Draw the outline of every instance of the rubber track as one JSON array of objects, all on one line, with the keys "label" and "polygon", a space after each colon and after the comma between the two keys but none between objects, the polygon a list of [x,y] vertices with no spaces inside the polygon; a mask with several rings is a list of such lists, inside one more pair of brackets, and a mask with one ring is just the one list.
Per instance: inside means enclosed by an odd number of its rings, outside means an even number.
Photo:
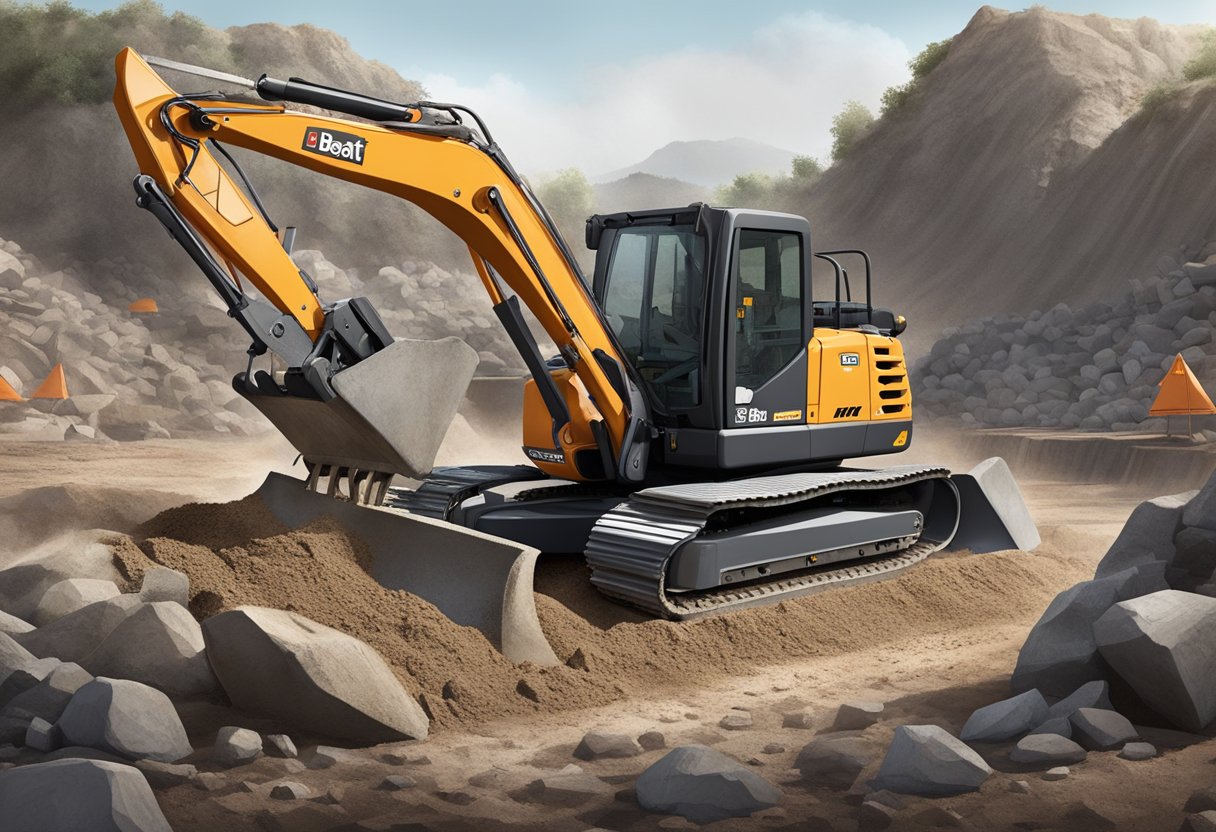
[{"label": "rubber track", "polygon": [[772,580],[694,593],[668,593],[665,586],[668,563],[678,548],[702,532],[714,512],[723,509],[794,505],[841,491],[883,491],[922,481],[949,477],[948,469],[919,466],[902,466],[876,471],[844,471],[755,478],[731,482],[658,487],[637,492],[621,505],[602,516],[593,529],[585,552],[593,584],[607,596],[658,616],[676,620],[689,620],[729,610],[771,603],[837,586],[888,577],[917,563],[950,542],[921,539],[897,553],[858,560],[840,567],[780,575]]}]

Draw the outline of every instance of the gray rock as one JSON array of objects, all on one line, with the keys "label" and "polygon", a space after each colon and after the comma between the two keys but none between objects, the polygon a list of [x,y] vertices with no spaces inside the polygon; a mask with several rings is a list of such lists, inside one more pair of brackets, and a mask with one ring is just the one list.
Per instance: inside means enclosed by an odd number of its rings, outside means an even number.
[{"label": "gray rock", "polygon": [[54,657],[64,661],[80,663],[129,615],[142,603],[136,595],[121,595],[114,598],[92,604],[60,618],[29,633],[16,636],[21,645],[35,655],[42,657]]},{"label": "gray rock", "polygon": [[198,623],[185,607],[175,602],[159,601],[139,604],[105,638],[92,653],[80,661],[83,666],[95,675],[134,680],[150,685],[176,698],[210,694],[219,687],[207,658],[202,631]]},{"label": "gray rock", "polygon": [[1047,720],[1029,732],[1031,735],[1040,734],[1052,734],[1071,739],[1072,733],[1071,721],[1065,717],[1055,717]]},{"label": "gray rock", "polygon": [[837,731],[862,730],[878,722],[885,708],[883,703],[868,701],[860,701],[842,704],[839,708],[832,728]]},{"label": "gray rock", "polygon": [[858,811],[857,817],[859,830],[882,830],[890,827],[899,814],[898,810],[880,802],[867,798],[862,804]]},{"label": "gray rock", "polygon": [[31,620],[36,626],[40,627],[90,604],[112,598],[120,594],[118,588],[112,581],[81,578],[70,578],[56,583],[49,587],[40,601],[36,612]]},{"label": "gray rock", "polygon": [[255,731],[233,726],[224,726],[218,732],[212,757],[220,766],[233,767],[250,763],[262,754],[263,746],[261,736]]},{"label": "gray rock", "polygon": [[1009,782],[1008,789],[1010,792],[1018,794],[1029,794],[1031,790],[1029,782],[1025,780],[1015,780]]},{"label": "gray rock", "polygon": [[1194,527],[1216,531],[1216,476],[1212,476],[1208,481],[1186,504],[1182,512],[1181,519],[1182,524],[1188,527]]},{"label": "gray rock", "polygon": [[666,738],[660,731],[647,731],[640,735],[637,739],[639,746],[646,751],[650,751],[662,749],[666,747]]},{"label": "gray rock", "polygon": [[1050,769],[1042,775],[1042,779],[1046,781],[1057,781],[1065,779],[1070,775],[1070,769],[1066,766],[1059,766]]},{"label": "gray rock", "polygon": [[[78,532],[62,536],[41,545],[20,557],[7,560],[12,565],[0,572],[0,609],[36,625],[35,615],[38,605],[48,589],[57,582],[70,578],[86,578],[115,581],[119,576],[113,565],[113,557],[110,547],[95,540],[95,535],[88,532]],[[45,503],[45,497],[39,493],[44,489],[34,489],[34,500],[28,502],[25,494],[8,505],[17,512],[38,512]],[[56,504],[63,506],[64,500],[55,500]]]},{"label": "gray rock", "polygon": [[56,726],[39,717],[35,717],[28,726],[24,740],[25,746],[34,750],[45,753],[53,752],[61,745],[62,737]]},{"label": "gray rock", "polygon": [[794,766],[809,783],[836,789],[849,789],[858,776],[872,760],[869,743],[859,737],[848,735],[829,735],[819,736],[803,747],[796,759]]},{"label": "gray rock", "polygon": [[606,758],[626,758],[640,755],[643,749],[635,739],[627,735],[610,733],[598,731],[593,731],[585,734],[574,752],[574,756],[580,759],[589,761]]},{"label": "gray rock", "polygon": [[1193,577],[1201,581],[1210,580],[1216,570],[1216,531],[1194,527],[1184,527],[1174,536],[1175,555],[1170,565],[1176,568],[1184,570]]},{"label": "gray rock", "polygon": [[532,801],[553,806],[575,807],[580,806],[592,800],[611,798],[615,792],[608,784],[596,777],[583,771],[579,766],[571,764],[556,772],[549,773],[529,783],[525,791]]},{"label": "gray rock", "polygon": [[392,791],[399,791],[412,788],[416,785],[416,781],[409,777],[404,775],[389,775],[383,779],[377,788],[381,790]]},{"label": "gray rock", "polygon": [[56,658],[30,660],[14,667],[10,670],[0,670],[0,705],[6,705],[19,695],[35,687],[48,675],[61,664]]},{"label": "gray rock", "polygon": [[162,566],[156,566],[145,572],[141,585],[140,594],[141,599],[146,602],[173,602],[185,607],[189,605],[189,578],[184,573]]},{"label": "gray rock", "polygon": [[293,759],[298,756],[298,751],[293,741],[286,734],[271,734],[265,736],[263,746],[266,753],[271,756]]},{"label": "gray rock", "polygon": [[39,681],[11,698],[0,711],[0,742],[19,742],[33,719],[38,717],[53,724],[58,720],[75,692],[93,678],[78,665],[71,663],[58,663]]},{"label": "gray rock", "polygon": [[1106,750],[1121,747],[1126,743],[1139,738],[1136,730],[1126,718],[1114,711],[1094,708],[1080,708],[1070,718],[1073,728],[1073,738],[1084,747],[1091,750]]},{"label": "gray rock", "polygon": [[705,746],[691,745],[676,748],[645,770],[635,783],[637,802],[645,810],[681,815],[695,823],[708,823],[733,817],[745,817],[778,804],[782,795],[778,789],[755,773],[733,759]]},{"label": "gray rock", "polygon": [[49,832],[172,832],[157,803],[151,789],[141,773],[131,766],[96,760],[66,759],[0,771],[0,815],[7,829]]},{"label": "gray rock", "polygon": [[1216,599],[1175,590],[1167,590],[1116,604],[1094,624],[1094,633],[1103,657],[1148,705],[1180,727],[1198,732],[1216,718],[1216,652],[1211,648],[1216,642]]},{"label": "gray rock", "polygon": [[297,782],[285,781],[277,784],[270,790],[270,798],[277,800],[286,800],[290,801],[307,799],[312,793],[310,789],[306,786]]},{"label": "gray rock", "polygon": [[734,731],[751,729],[753,723],[753,719],[751,713],[746,711],[732,711],[719,720],[719,727],[728,730]]},{"label": "gray rock", "polygon": [[1032,690],[976,710],[967,721],[959,735],[964,742],[999,742],[1024,734],[1047,719],[1048,705],[1038,690]]},{"label": "gray rock", "polygon": [[188,783],[198,776],[197,768],[190,764],[180,764],[164,763],[151,760],[138,760],[134,764],[144,775],[150,786],[154,789],[170,788]]},{"label": "gray rock", "polygon": [[1216,786],[1210,786],[1205,788],[1194,791],[1189,797],[1184,807],[1184,811],[1188,813],[1199,813],[1216,810]]},{"label": "gray rock", "polygon": [[813,728],[813,715],[804,711],[802,712],[787,713],[782,716],[782,728],[807,729]]},{"label": "gray rock", "polygon": [[1162,562],[1127,569],[1108,576],[1080,583],[1056,596],[1031,631],[1019,654],[1011,684],[1015,691],[1022,692],[1036,688],[1046,695],[1065,696],[1084,683],[1102,678],[1106,670],[1093,633],[1093,623],[1116,602],[1166,588]]},{"label": "gray rock", "polygon": [[11,635],[31,632],[35,628],[30,624],[21,619],[0,610],[0,633]]},{"label": "gray rock", "polygon": [[1060,764],[1069,764],[1083,762],[1087,757],[1086,750],[1069,738],[1053,733],[1029,734],[1021,739],[1010,753],[1010,760],[1019,764],[1035,766],[1052,766]]},{"label": "gray rock", "polygon": [[176,762],[192,752],[185,730],[169,699],[161,692],[138,682],[98,678],[84,685],[74,694],[58,724],[67,743],[95,748],[131,759],[150,759],[162,762]]},{"label": "gray rock", "polygon": [[1178,832],[1216,832],[1216,810],[1209,810],[1203,812],[1189,815],[1185,818],[1182,824],[1179,828]]},{"label": "gray rock", "polygon": [[244,607],[207,618],[203,626],[209,660],[234,706],[284,719],[306,730],[350,740],[372,743],[425,738],[429,721],[416,700],[407,694],[383,659],[364,642],[290,612],[254,607]]},{"label": "gray rock", "polygon": [[1157,750],[1152,744],[1144,742],[1129,742],[1124,745],[1118,756],[1131,761],[1142,761],[1151,759],[1157,756]]},{"label": "gray rock", "polygon": [[1132,512],[1119,535],[1101,560],[1095,573],[1095,578],[1103,578],[1153,560],[1169,561],[1174,555],[1173,539],[1182,522],[1184,507],[1196,492],[1159,497],[1141,504]]},{"label": "gray rock", "polygon": [[1082,707],[1112,709],[1109,697],[1109,684],[1104,680],[1095,680],[1081,686],[1070,695],[1050,706],[1048,712],[1048,717],[1053,720],[1059,718],[1067,719],[1078,709]]},{"label": "gray rock", "polygon": [[311,769],[326,769],[338,764],[355,765],[362,765],[368,762],[366,758],[356,752],[347,749],[327,746],[317,746],[307,760],[307,767]]},{"label": "gray rock", "polygon": [[960,740],[936,725],[898,726],[874,783],[875,787],[905,794],[930,795],[953,795],[977,789],[991,775],[992,770],[982,758]]}]

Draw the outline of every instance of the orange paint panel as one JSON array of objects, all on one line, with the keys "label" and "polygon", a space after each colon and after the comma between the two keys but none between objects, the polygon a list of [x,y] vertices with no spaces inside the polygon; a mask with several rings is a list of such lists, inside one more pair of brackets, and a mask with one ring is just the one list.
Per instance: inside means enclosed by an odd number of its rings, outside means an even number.
[{"label": "orange paint panel", "polygon": [[152,298],[144,297],[146,298],[140,298],[134,301],[129,305],[128,310],[133,313],[157,313],[159,310],[157,302]]}]

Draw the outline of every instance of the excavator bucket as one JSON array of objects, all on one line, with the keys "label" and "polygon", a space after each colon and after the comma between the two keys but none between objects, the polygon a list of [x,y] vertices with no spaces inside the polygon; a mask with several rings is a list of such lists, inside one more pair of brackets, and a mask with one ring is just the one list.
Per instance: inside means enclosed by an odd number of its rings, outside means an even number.
[{"label": "excavator bucket", "polygon": [[265,375],[251,383],[242,373],[233,386],[265,415],[302,455],[312,474],[311,487],[318,488],[320,478],[328,476],[331,493],[343,477],[349,481],[346,496],[361,502],[378,504],[393,473],[417,478],[427,475],[479,362],[475,351],[457,338],[446,338],[436,341],[401,340],[333,376],[332,383],[336,396],[328,401],[285,393]]}]

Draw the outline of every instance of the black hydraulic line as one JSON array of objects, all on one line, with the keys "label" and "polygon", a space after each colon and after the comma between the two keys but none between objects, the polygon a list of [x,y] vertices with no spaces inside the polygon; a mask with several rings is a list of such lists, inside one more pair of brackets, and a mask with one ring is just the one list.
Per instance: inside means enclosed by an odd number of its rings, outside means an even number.
[{"label": "black hydraulic line", "polygon": [[557,438],[559,431],[570,422],[571,418],[567,405],[556,385],[533,337],[523,317],[518,297],[513,295],[494,305],[493,309],[531,374],[553,423],[554,447],[560,449],[560,444]]},{"label": "black hydraulic line", "polygon": [[272,231],[277,234],[279,230],[278,226],[274,223],[251,182],[241,167],[227,150],[217,141],[209,140],[209,144],[223,155],[238,174],[254,204],[265,221]]},{"label": "black hydraulic line", "polygon": [[557,312],[568,333],[573,336],[577,335],[577,328],[549,282],[534,254],[506,206],[498,189],[491,186],[487,192],[487,198],[502,218],[510,234],[536,276],[547,298]]}]

